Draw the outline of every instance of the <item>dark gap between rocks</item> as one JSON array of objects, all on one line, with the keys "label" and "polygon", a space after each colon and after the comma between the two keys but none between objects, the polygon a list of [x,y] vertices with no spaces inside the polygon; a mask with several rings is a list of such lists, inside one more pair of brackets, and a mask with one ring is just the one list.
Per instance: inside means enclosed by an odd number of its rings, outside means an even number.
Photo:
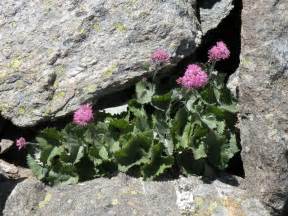
[{"label": "dark gap between rocks", "polygon": [[[211,30],[204,36],[203,41],[196,54],[197,61],[202,62],[207,62],[208,59],[207,52],[216,42],[221,40],[225,42],[231,51],[231,55],[229,59],[225,61],[220,62],[216,64],[216,69],[222,73],[227,74],[226,82],[228,82],[229,76],[236,72],[238,68],[240,63],[241,41],[241,24],[242,0],[233,0],[234,8],[228,16],[220,23],[216,29]],[[226,171],[228,174],[236,175],[241,177],[245,177],[245,174],[242,161],[240,152],[230,160],[229,166]],[[237,138],[239,147],[241,148],[240,131],[238,130]]]}]

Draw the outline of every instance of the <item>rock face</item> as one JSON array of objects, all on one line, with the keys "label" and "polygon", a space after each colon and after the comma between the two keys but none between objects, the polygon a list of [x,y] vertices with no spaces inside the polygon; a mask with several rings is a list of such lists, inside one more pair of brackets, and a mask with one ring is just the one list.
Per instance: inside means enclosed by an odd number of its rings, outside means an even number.
[{"label": "rock face", "polygon": [[239,70],[239,80],[240,104],[241,118],[240,123],[242,151],[242,156],[246,179],[246,188],[263,198],[266,203],[275,210],[280,210],[285,202],[288,198],[288,102],[287,98],[288,92],[288,1],[284,0],[277,0],[273,1],[267,0],[260,1],[250,0],[243,0],[242,23],[242,45],[241,64]]},{"label": "rock face", "polygon": [[217,27],[221,22],[221,21],[229,15],[231,11],[234,7],[233,2],[233,0],[201,0],[200,2],[199,0],[200,15],[201,25],[203,33],[205,34],[210,30],[217,28]]},{"label": "rock face", "polygon": [[233,215],[242,216],[267,216],[269,215],[262,205],[258,200],[248,196],[246,192],[220,182],[216,181],[211,184],[205,184],[196,177],[183,178],[175,181],[159,182],[145,182],[124,175],[120,175],[111,179],[106,179],[102,178],[72,186],[57,186],[53,188],[45,187],[36,180],[28,179],[16,186],[6,202],[4,212],[4,216],[18,216],[35,215],[47,215],[64,216],[83,215],[87,216],[98,215],[104,216],[109,215],[125,216],[129,215],[148,216],[169,216],[186,215],[229,216]]},{"label": "rock face", "polygon": [[0,0],[0,107],[1,115],[11,120],[17,126],[31,126],[42,120],[55,118],[66,114],[76,109],[80,104],[119,89],[132,82],[138,77],[150,72],[150,57],[152,52],[159,48],[165,49],[172,55],[172,63],[177,63],[184,57],[190,55],[201,40],[200,28],[194,10],[195,0],[168,0],[164,1],[142,0],[57,0],[37,1],[15,0]]}]

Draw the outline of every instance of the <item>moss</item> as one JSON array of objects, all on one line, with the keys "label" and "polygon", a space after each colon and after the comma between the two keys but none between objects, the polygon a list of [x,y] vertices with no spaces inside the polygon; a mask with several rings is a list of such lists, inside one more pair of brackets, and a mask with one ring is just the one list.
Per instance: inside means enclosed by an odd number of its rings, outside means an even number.
[{"label": "moss", "polygon": [[121,32],[126,32],[127,31],[127,27],[122,23],[118,22],[119,23],[114,23],[113,26],[116,30],[116,31]]},{"label": "moss", "polygon": [[48,204],[52,197],[52,194],[48,192],[49,193],[46,193],[44,200],[39,203],[38,206],[39,208],[43,208],[44,207]]}]

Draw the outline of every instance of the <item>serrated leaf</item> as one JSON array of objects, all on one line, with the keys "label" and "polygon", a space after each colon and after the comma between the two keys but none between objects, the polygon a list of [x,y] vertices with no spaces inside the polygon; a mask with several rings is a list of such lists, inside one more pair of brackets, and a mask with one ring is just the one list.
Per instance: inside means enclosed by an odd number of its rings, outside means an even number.
[{"label": "serrated leaf", "polygon": [[165,147],[166,152],[168,155],[172,155],[174,150],[174,145],[173,140],[171,134],[171,130],[169,126],[169,122],[167,122],[165,118],[161,117],[161,115],[154,115],[152,116],[155,135],[154,139],[155,138],[158,139]]},{"label": "serrated leaf", "polygon": [[152,131],[148,131],[146,132],[138,133],[132,136],[127,140],[123,137],[120,141],[123,147],[119,150],[120,151],[115,152],[115,157],[118,164],[122,171],[126,170],[126,171],[131,167],[135,165],[138,165],[146,162],[147,160],[146,158],[148,154],[148,152],[152,143],[153,136]]},{"label": "serrated leaf", "polygon": [[169,92],[163,95],[154,95],[152,98],[152,105],[157,109],[163,111],[167,110],[168,107],[171,101],[171,98],[172,94],[173,93]]},{"label": "serrated leaf", "polygon": [[43,167],[39,164],[37,162],[29,153],[27,156],[27,163],[29,167],[32,171],[34,175],[35,175],[37,179],[41,180],[44,179],[48,171],[47,169]]},{"label": "serrated leaf", "polygon": [[47,159],[47,165],[50,166],[52,165],[52,162],[55,157],[60,156],[62,155],[60,154],[62,154],[64,150],[63,147],[57,147],[57,146],[53,148],[50,153]]},{"label": "serrated leaf", "polygon": [[173,157],[169,156],[164,156],[164,146],[159,143],[155,143],[151,149],[149,156],[150,158],[149,163],[145,163],[143,166],[142,170],[142,174],[145,179],[152,179],[164,173],[167,169],[171,168],[174,163],[174,161]]},{"label": "serrated leaf", "polygon": [[197,160],[204,158],[206,158],[207,157],[205,144],[204,142],[200,142],[199,144],[193,146],[192,149],[194,159]]},{"label": "serrated leaf", "polygon": [[137,102],[139,102],[141,104],[145,104],[150,103],[155,92],[153,84],[150,83],[146,81],[141,81],[136,84],[136,88]]},{"label": "serrated leaf", "polygon": [[107,151],[105,147],[104,146],[100,149],[99,154],[99,156],[104,160],[108,160],[109,158],[108,152]]}]

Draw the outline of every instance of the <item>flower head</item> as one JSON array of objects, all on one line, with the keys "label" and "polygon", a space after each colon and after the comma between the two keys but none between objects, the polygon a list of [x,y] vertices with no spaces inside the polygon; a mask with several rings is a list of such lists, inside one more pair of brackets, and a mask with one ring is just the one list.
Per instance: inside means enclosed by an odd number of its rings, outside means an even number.
[{"label": "flower head", "polygon": [[228,59],[230,56],[230,52],[226,44],[222,41],[220,41],[216,43],[216,45],[211,48],[208,52],[208,57],[210,62],[213,61],[218,61]]},{"label": "flower head", "polygon": [[158,49],[152,53],[151,60],[155,63],[165,63],[169,62],[170,58],[170,54],[164,50],[162,49]]},{"label": "flower head", "polygon": [[87,124],[93,120],[93,112],[92,108],[90,104],[84,104],[86,105],[81,105],[79,109],[74,112],[73,121],[75,124],[83,126],[87,125]]},{"label": "flower head", "polygon": [[16,145],[19,151],[20,149],[21,151],[21,149],[26,147],[27,143],[25,139],[26,138],[21,137],[20,138],[16,140]]},{"label": "flower head", "polygon": [[188,66],[183,77],[178,78],[176,81],[178,84],[185,88],[192,89],[196,89],[200,88],[204,86],[208,83],[208,77],[207,73],[204,72],[201,67],[195,64],[190,64],[192,65],[188,65]]}]

